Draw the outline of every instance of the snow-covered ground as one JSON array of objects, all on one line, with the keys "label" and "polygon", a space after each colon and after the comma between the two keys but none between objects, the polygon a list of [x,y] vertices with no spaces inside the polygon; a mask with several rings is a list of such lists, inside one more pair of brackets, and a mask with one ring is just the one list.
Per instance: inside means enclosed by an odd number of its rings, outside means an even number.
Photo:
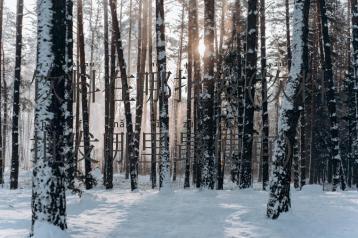
[{"label": "snow-covered ground", "polygon": [[[319,238],[351,238],[358,237],[358,191],[336,192],[323,192],[320,186],[305,186],[302,192],[292,191],[292,210],[288,213],[280,216],[278,220],[270,220],[265,217],[265,210],[268,194],[265,192],[252,189],[244,190],[205,191],[191,190],[177,190],[170,194],[163,194],[149,189],[133,193],[126,188],[107,191],[99,188],[84,193],[81,199],[74,195],[68,194],[68,231],[71,238],[177,238],[181,237],[190,238],[249,238],[253,237],[262,238]],[[11,191],[7,188],[0,188],[0,238],[25,238],[29,233],[31,214],[30,206],[31,190],[27,188]],[[116,186],[127,187],[128,181],[122,181]]]}]

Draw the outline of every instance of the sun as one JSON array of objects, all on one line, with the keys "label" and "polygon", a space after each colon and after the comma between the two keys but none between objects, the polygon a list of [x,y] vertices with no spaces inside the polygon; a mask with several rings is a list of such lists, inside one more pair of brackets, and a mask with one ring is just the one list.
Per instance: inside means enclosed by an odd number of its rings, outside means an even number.
[{"label": "sun", "polygon": [[202,41],[204,40],[200,40],[198,48],[199,53],[201,57],[203,57],[205,52],[206,47],[204,42]]}]

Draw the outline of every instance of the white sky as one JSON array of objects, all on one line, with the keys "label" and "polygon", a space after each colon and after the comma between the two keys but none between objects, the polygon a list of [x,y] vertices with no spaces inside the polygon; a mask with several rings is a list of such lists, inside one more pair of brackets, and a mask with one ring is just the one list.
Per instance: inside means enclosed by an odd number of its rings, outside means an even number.
[{"label": "white sky", "polygon": [[[6,6],[10,8],[11,8],[14,12],[16,8],[17,0],[5,0],[4,2],[5,6]],[[24,3],[25,7],[32,6],[36,3],[36,0],[24,0]]]}]

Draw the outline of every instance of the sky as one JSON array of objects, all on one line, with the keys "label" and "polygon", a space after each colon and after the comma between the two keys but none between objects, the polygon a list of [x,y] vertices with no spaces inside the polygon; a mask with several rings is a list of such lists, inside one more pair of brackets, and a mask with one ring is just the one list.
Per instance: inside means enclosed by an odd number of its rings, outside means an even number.
[{"label": "sky", "polygon": [[[5,6],[6,6],[15,11],[17,2],[17,0],[5,0],[4,2]],[[24,3],[25,7],[31,6],[35,4],[36,0],[24,0]]]}]

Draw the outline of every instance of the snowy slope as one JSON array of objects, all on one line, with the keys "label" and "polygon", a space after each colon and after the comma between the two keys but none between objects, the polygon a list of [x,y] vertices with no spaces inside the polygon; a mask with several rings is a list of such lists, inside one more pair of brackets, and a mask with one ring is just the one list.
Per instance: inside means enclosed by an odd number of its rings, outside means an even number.
[{"label": "snowy slope", "polygon": [[[274,221],[265,218],[265,209],[268,196],[266,192],[251,190],[240,191],[236,190],[214,191],[178,190],[168,195],[163,195],[151,190],[132,193],[126,189],[116,189],[112,191],[97,189],[85,193],[81,199],[72,195],[68,195],[68,217],[69,235],[73,238],[172,238],[180,237],[193,238],[234,238],[290,238],[351,238],[358,237],[358,193],[354,191],[332,193],[322,191],[320,186],[306,186],[302,192],[292,192],[293,210]],[[5,189],[0,189],[0,238],[22,238],[28,236],[31,216],[30,205],[31,190],[27,189],[12,191]]]}]

